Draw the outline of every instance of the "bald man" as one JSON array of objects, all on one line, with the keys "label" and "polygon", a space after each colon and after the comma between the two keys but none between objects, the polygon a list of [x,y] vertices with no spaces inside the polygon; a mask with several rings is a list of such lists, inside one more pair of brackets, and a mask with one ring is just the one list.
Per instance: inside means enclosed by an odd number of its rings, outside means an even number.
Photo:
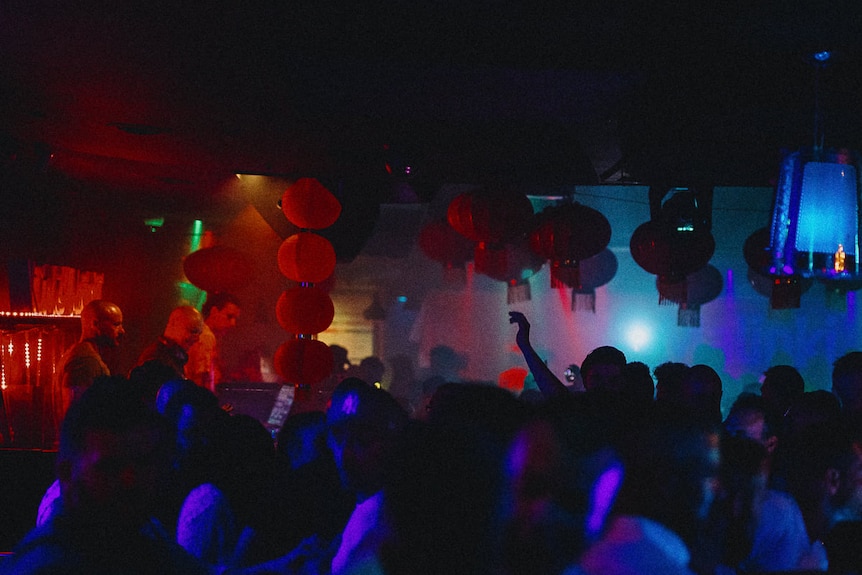
[{"label": "bald man", "polygon": [[110,352],[118,347],[125,333],[123,326],[123,313],[116,304],[103,300],[93,300],[84,307],[81,313],[81,336],[79,341],[65,353],[61,360],[59,370],[64,412],[98,377],[112,375],[106,357]]},{"label": "bald man", "polygon": [[139,358],[137,365],[141,366],[149,362],[157,362],[169,368],[175,373],[177,379],[184,378],[184,368],[188,360],[188,351],[199,339],[203,330],[204,321],[201,312],[192,306],[184,305],[173,309],[162,335],[153,343],[144,350]]}]

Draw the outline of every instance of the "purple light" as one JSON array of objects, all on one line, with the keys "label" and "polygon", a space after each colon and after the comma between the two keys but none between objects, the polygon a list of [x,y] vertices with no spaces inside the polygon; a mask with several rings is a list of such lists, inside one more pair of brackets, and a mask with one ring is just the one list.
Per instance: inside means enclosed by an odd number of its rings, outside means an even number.
[{"label": "purple light", "polygon": [[593,490],[592,504],[587,518],[586,525],[587,534],[592,537],[598,536],[600,534],[614,501],[617,492],[623,480],[623,471],[621,466],[617,464],[605,470],[596,481]]},{"label": "purple light", "polygon": [[350,393],[345,397],[341,407],[341,412],[346,415],[352,415],[356,414],[358,405],[358,396],[354,393]]}]

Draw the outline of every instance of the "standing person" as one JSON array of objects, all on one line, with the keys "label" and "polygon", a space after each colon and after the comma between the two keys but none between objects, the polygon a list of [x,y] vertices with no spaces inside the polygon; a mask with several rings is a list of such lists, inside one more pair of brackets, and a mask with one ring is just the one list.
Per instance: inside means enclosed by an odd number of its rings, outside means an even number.
[{"label": "standing person", "polygon": [[130,375],[130,380],[141,385],[146,396],[154,402],[160,384],[173,379],[184,379],[184,369],[187,362],[189,349],[199,340],[204,324],[202,315],[195,307],[188,305],[181,305],[172,310],[163,334],[143,351]]},{"label": "standing person", "polygon": [[189,359],[185,366],[185,377],[193,381],[198,385],[215,392],[217,384],[221,382],[223,370],[218,343],[219,339],[227,332],[235,327],[241,311],[239,300],[234,296],[226,292],[209,293],[205,302],[202,307],[202,314],[204,321],[202,332],[198,341],[188,351]]},{"label": "standing person", "polygon": [[[590,391],[598,389],[615,392],[619,392],[622,384],[623,371],[627,363],[626,357],[622,351],[612,346],[600,346],[587,354],[580,367],[580,373],[585,390]],[[510,311],[509,322],[518,326],[516,342],[544,398],[568,394],[569,390],[551,370],[534,349],[530,340],[530,323],[522,312]]]},{"label": "standing person", "polygon": [[62,410],[64,414],[72,402],[76,401],[97,377],[111,375],[108,357],[113,350],[118,347],[125,333],[123,326],[123,313],[116,304],[103,300],[93,300],[84,307],[81,313],[81,339],[64,354],[59,370],[62,395]]}]

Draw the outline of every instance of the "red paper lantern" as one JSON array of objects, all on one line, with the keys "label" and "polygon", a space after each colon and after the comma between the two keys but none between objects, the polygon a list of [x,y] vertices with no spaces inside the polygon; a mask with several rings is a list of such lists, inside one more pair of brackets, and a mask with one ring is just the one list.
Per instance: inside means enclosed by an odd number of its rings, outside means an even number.
[{"label": "red paper lantern", "polygon": [[658,276],[680,277],[691,273],[705,266],[713,255],[715,248],[715,240],[709,231],[682,231],[670,228],[655,221],[648,221],[636,228],[630,240],[630,249],[632,257],[639,266],[648,272]]},{"label": "red paper lantern", "polygon": [[315,178],[300,178],[285,190],[281,200],[281,208],[286,218],[292,223],[300,228],[315,229],[321,229],[333,225],[340,215],[342,207],[337,198]]},{"label": "red paper lantern", "polygon": [[254,265],[248,256],[242,252],[229,246],[217,245],[197,250],[186,256],[183,261],[183,270],[189,282],[205,292],[231,292],[248,285],[254,278]]},{"label": "red paper lantern", "polygon": [[772,265],[772,257],[770,251],[770,231],[768,227],[763,227],[756,230],[746,238],[743,248],[743,254],[748,266],[758,273],[765,274],[769,272],[769,269]]},{"label": "red paper lantern", "polygon": [[333,356],[332,351],[323,341],[308,339],[292,339],[280,345],[273,357],[274,366],[279,374],[288,382],[298,385],[309,385],[318,383],[331,374],[333,365]]},{"label": "red paper lantern", "polygon": [[472,259],[475,244],[457,232],[445,221],[436,220],[428,223],[419,231],[418,242],[419,247],[428,258],[441,263],[447,268],[456,267],[461,267]]},{"label": "red paper lantern", "polygon": [[527,232],[532,224],[533,216],[532,204],[524,194],[508,190],[482,188],[457,195],[450,203],[447,210],[447,219],[452,228],[467,239],[477,242],[502,243],[509,239],[514,238]]},{"label": "red paper lantern", "polygon": [[579,309],[595,312],[595,289],[611,281],[618,271],[618,261],[612,250],[605,249],[597,255],[568,266],[560,265],[551,268],[552,287],[557,288],[565,286],[572,288],[572,310]]},{"label": "red paper lantern", "polygon": [[714,300],[720,295],[723,288],[723,280],[721,272],[713,266],[707,265],[681,279],[674,277],[657,276],[656,283],[660,296],[660,301],[679,304],[678,325],[696,327],[700,325],[700,306]]},{"label": "red paper lantern", "polygon": [[611,236],[611,228],[607,219],[598,211],[576,202],[546,208],[538,217],[539,223],[530,235],[530,247],[535,253],[553,262],[576,262],[595,256],[608,246]]},{"label": "red paper lantern", "polygon": [[291,280],[304,283],[318,283],[328,278],[334,271],[336,264],[336,255],[330,240],[312,232],[300,232],[285,239],[278,251],[277,259],[280,272],[286,277]]},{"label": "red paper lantern", "polygon": [[772,276],[758,272],[755,268],[748,267],[747,276],[749,283],[758,294],[770,298],[770,305],[772,309],[792,309],[799,308],[801,303],[801,296],[809,290],[814,282],[813,278],[806,278],[799,276]]},{"label": "red paper lantern", "polygon": [[544,263],[544,259],[528,249],[525,239],[515,243],[506,243],[501,246],[497,246],[485,243],[476,244],[474,255],[475,268],[476,272],[507,284],[507,302],[511,304],[532,299],[529,279],[539,271]]},{"label": "red paper lantern", "polygon": [[714,300],[720,295],[723,288],[723,280],[721,272],[712,265],[707,265],[697,271],[687,275],[683,280],[679,281],[674,278],[669,278],[662,276],[657,277],[656,284],[661,297],[670,302],[690,307],[699,306]]},{"label": "red paper lantern", "polygon": [[521,243],[506,243],[499,247],[483,243],[475,246],[474,255],[475,271],[499,281],[512,285],[525,281],[537,273],[544,264],[544,259],[529,250],[525,244]]},{"label": "red paper lantern", "polygon": [[325,331],[332,323],[335,312],[334,305],[331,298],[326,291],[316,286],[304,286],[291,288],[283,292],[276,303],[276,318],[283,329],[292,334],[315,334]]}]

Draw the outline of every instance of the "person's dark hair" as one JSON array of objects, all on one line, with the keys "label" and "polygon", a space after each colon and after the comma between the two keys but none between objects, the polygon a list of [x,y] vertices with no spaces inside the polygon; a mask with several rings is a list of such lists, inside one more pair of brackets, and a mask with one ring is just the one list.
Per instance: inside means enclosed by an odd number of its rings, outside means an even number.
[{"label": "person's dark hair", "polygon": [[721,440],[721,461],[719,467],[719,479],[722,487],[721,494],[712,506],[709,519],[711,525],[718,528],[717,538],[721,543],[721,560],[723,564],[731,566],[739,565],[751,552],[754,540],[754,528],[756,521],[756,502],[759,489],[758,485],[764,462],[768,456],[766,448],[757,441],[743,437],[724,435]]},{"label": "person's dark hair", "polygon": [[124,434],[148,425],[160,427],[167,432],[167,423],[144,403],[134,388],[130,386],[128,380],[121,376],[103,376],[95,379],[92,385],[82,394],[81,398],[70,406],[65,415],[61,426],[58,459],[70,460],[80,455],[86,446],[86,434],[93,431],[104,431],[116,434]]},{"label": "person's dark hair", "polygon": [[637,404],[651,404],[653,400],[655,392],[655,384],[649,368],[645,363],[636,361],[627,363],[623,371],[623,377],[622,390],[625,395],[630,396]]},{"label": "person's dark hair", "polygon": [[626,474],[618,496],[616,512],[644,516],[665,525],[691,545],[702,521],[705,501],[704,480],[717,474],[718,457],[713,458],[714,446],[710,443],[718,436],[714,427],[694,418],[656,419],[650,423],[622,434],[617,442]]},{"label": "person's dark hair", "polygon": [[176,372],[173,368],[159,360],[151,359],[133,368],[129,375],[129,385],[135,389],[142,399],[154,407],[159,389],[167,382],[183,380],[182,376]]},{"label": "person's dark hair", "polygon": [[239,299],[231,293],[225,292],[215,292],[207,294],[207,298],[202,306],[201,312],[205,320],[209,315],[210,311],[214,308],[221,310],[228,304],[233,304],[239,307],[241,306]]},{"label": "person's dark hair", "polygon": [[194,409],[212,411],[220,409],[218,397],[214,393],[207,389],[199,386],[190,380],[181,379],[165,382],[159,389],[156,401],[156,409],[173,424],[177,423],[182,414],[183,409],[188,406]]},{"label": "person's dark hair", "polygon": [[682,394],[682,389],[685,376],[689,369],[688,365],[678,362],[665,362],[655,367],[653,372],[655,377],[656,385],[656,402],[663,402],[669,401],[673,402],[678,401]]},{"label": "person's dark hair", "polygon": [[600,346],[588,353],[581,364],[580,369],[582,375],[586,374],[596,365],[616,365],[623,369],[627,362],[625,355],[622,351],[612,346]]},{"label": "person's dark hair", "polygon": [[508,442],[528,417],[529,411],[527,405],[509,392],[497,386],[472,383],[446,382],[435,389],[429,404],[428,420],[431,424],[449,428],[480,430],[502,443]]},{"label": "person's dark hair", "polygon": [[326,451],[326,415],[321,411],[309,411],[289,415],[277,433],[276,444],[277,452],[292,469],[313,463]]},{"label": "person's dark hair", "polygon": [[862,372],[862,351],[852,351],[838,358],[833,364],[833,369],[832,376],[833,380],[848,375],[846,374]]},{"label": "person's dark hair", "polygon": [[765,438],[775,433],[781,429],[782,422],[776,419],[768,409],[762,396],[751,392],[742,392],[736,398],[730,408],[727,416],[722,425],[725,431],[732,435],[736,435],[738,431],[737,427],[742,424],[743,420],[753,414],[757,414],[763,418],[764,422],[763,434]]},{"label": "person's dark hair", "polygon": [[862,403],[862,352],[854,351],[841,356],[834,362],[831,379],[833,392],[840,398],[845,410],[850,411],[859,411]]},{"label": "person's dark hair", "polygon": [[390,471],[385,477],[384,487],[386,511],[398,536],[381,550],[381,562],[385,571],[393,575],[404,575],[418,572],[436,573],[481,575],[499,572],[501,519],[501,497],[504,489],[503,454],[487,436],[476,431],[425,423],[413,419],[399,439]]},{"label": "person's dark hair", "polygon": [[790,398],[794,398],[799,396],[805,391],[805,383],[803,378],[797,369],[789,365],[780,364],[769,367],[764,373],[764,383],[778,383],[777,389],[784,393]]}]

